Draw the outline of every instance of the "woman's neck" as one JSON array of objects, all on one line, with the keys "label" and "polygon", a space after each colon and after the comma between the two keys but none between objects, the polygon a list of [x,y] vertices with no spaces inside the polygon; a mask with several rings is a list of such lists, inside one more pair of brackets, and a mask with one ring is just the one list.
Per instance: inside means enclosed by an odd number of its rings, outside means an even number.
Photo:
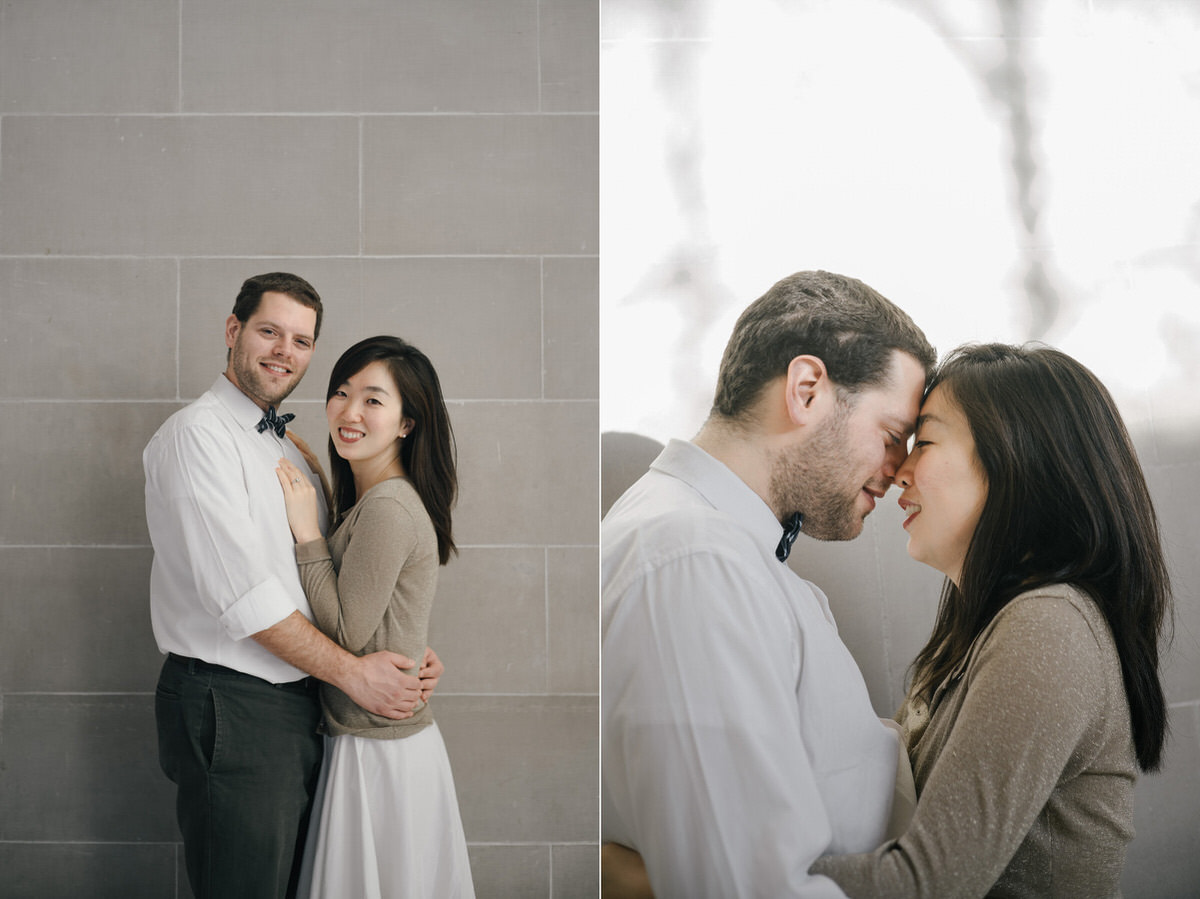
[{"label": "woman's neck", "polygon": [[376,460],[365,461],[360,463],[351,462],[350,467],[355,486],[355,496],[360,499],[369,490],[376,485],[388,479],[405,476],[404,468],[399,458],[394,458],[382,464]]}]

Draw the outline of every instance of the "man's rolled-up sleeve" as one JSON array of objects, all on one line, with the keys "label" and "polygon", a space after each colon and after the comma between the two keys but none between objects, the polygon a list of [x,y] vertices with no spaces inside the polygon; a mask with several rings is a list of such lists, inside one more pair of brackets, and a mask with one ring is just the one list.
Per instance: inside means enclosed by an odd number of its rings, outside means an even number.
[{"label": "man's rolled-up sleeve", "polygon": [[[252,520],[245,476],[234,445],[209,429],[186,427],[156,438],[146,452],[146,508],[148,525],[164,563],[186,567],[204,610],[219,622],[231,638],[238,641],[270,627],[298,610],[296,600],[271,567],[268,541],[279,537]],[[160,553],[158,545],[171,545],[170,553]]]}]

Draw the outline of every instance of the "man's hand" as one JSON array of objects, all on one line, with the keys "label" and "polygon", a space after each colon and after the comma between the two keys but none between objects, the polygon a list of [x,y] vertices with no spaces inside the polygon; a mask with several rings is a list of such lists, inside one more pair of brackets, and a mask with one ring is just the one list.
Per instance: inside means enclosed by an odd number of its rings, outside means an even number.
[{"label": "man's hand", "polygon": [[654,894],[641,855],[633,850],[616,843],[606,842],[601,845],[601,894],[612,899],[653,899]]},{"label": "man's hand", "polygon": [[419,673],[421,700],[427,702],[432,694],[441,676],[445,671],[444,666],[431,647],[427,647]]},{"label": "man's hand", "polygon": [[[298,610],[274,626],[252,635],[254,639],[275,655],[315,677],[339,688],[361,707],[373,713],[398,720],[411,717],[415,706],[422,698],[422,680],[404,671],[416,667],[416,662],[400,654],[384,651],[356,657],[326,637]],[[444,669],[432,650],[427,650],[422,669],[429,668],[431,679],[428,688],[431,692]]]},{"label": "man's hand", "polygon": [[358,658],[343,682],[337,684],[357,705],[373,713],[398,720],[411,717],[415,706],[422,699],[421,680],[403,671],[415,666],[415,662],[407,657],[387,651],[381,651]]}]

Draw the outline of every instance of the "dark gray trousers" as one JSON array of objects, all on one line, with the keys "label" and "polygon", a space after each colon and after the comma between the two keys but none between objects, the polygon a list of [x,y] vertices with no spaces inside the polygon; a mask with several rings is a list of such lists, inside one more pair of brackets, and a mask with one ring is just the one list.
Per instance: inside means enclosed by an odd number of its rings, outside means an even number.
[{"label": "dark gray trousers", "polygon": [[319,732],[320,710],[315,680],[277,685],[226,668],[170,655],[163,665],[155,697],[160,763],[165,774],[177,785],[177,818],[183,837],[188,877],[196,899],[281,899],[294,896],[323,749]]}]

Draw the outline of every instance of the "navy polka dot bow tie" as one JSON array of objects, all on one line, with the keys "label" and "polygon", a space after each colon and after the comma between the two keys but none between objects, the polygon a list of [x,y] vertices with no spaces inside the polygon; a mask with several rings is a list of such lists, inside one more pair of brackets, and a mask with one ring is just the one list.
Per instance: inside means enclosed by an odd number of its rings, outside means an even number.
[{"label": "navy polka dot bow tie", "polygon": [[780,562],[785,562],[797,537],[803,522],[803,513],[795,512],[783,524],[783,533],[775,553]]},{"label": "navy polka dot bow tie", "polygon": [[269,406],[257,425],[257,430],[260,434],[269,428],[274,430],[276,434],[279,438],[283,438],[286,433],[286,424],[295,417],[293,413],[287,413],[281,416],[277,416],[274,406]]}]

